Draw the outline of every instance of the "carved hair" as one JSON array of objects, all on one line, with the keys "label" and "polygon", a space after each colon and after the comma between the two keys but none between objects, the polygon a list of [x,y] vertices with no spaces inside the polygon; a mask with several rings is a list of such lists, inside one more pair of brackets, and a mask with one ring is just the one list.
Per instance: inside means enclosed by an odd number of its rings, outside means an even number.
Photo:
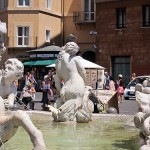
[{"label": "carved hair", "polygon": [[63,48],[68,54],[70,51],[74,51],[76,54],[79,50],[79,49],[78,45],[74,42],[68,42],[68,44],[67,42]]},{"label": "carved hair", "polygon": [[73,33],[69,34],[69,35],[66,40],[66,43],[71,42],[75,42],[77,40],[77,36]]},{"label": "carved hair", "polygon": [[5,66],[7,64],[11,64],[13,67],[15,65],[17,68],[18,73],[17,71],[18,74],[18,78],[21,78],[23,74],[24,70],[24,66],[23,66],[22,62],[15,58],[10,58],[12,59],[8,59],[5,63]]}]

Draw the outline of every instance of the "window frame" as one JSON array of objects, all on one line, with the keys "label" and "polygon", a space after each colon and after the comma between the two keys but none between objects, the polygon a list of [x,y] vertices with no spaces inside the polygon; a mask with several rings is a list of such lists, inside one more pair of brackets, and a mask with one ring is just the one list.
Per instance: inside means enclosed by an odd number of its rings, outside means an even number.
[{"label": "window frame", "polygon": [[121,8],[116,8],[116,27],[117,29],[126,28],[126,8],[124,7],[119,7]]},{"label": "window frame", "polygon": [[[45,31],[45,41],[50,43],[50,40],[51,40],[51,33],[50,30],[48,30],[46,29],[46,31]],[[49,31],[47,32],[47,31]],[[48,33],[48,34],[47,34]]]},{"label": "window frame", "polygon": [[[17,47],[29,47],[30,43],[30,26],[17,26]],[[22,28],[22,35],[19,35],[19,28]],[[25,28],[28,28],[28,35],[25,35]],[[19,44],[19,37],[21,39],[22,43],[23,44]],[[28,44],[25,44],[25,40],[27,39],[28,41],[27,40]]]},{"label": "window frame", "polygon": [[[84,0],[84,21],[88,22],[95,21],[95,13],[96,9],[95,0]],[[92,4],[94,4],[94,8],[93,9]]]},{"label": "window frame", "polygon": [[0,0],[1,4],[0,9],[2,9],[2,10],[6,8],[7,7],[6,3],[7,4],[6,0]]},{"label": "window frame", "polygon": [[[19,0],[17,0],[17,6],[20,7],[30,7],[30,0],[22,0],[23,4],[21,5],[19,5]],[[29,1],[29,5],[26,5],[26,1]]]},{"label": "window frame", "polygon": [[46,9],[47,9],[51,10],[52,8],[52,0],[46,0]]},{"label": "window frame", "polygon": [[145,27],[150,27],[150,5],[143,5],[142,8],[142,26]]}]

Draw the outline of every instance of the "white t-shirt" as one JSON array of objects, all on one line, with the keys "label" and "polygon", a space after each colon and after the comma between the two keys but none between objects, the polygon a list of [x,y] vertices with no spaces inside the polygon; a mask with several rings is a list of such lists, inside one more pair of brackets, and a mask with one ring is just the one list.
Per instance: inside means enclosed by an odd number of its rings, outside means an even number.
[{"label": "white t-shirt", "polygon": [[50,84],[44,84],[43,87],[44,91],[46,89],[50,89]]}]

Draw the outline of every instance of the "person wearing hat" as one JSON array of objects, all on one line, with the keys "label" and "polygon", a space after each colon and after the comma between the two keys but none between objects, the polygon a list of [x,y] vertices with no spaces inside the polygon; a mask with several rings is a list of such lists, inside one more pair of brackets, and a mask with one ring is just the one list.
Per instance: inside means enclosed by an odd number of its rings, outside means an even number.
[{"label": "person wearing hat", "polygon": [[120,83],[120,80],[121,82],[123,78],[122,74],[119,74],[118,77],[117,81],[116,79],[117,86],[117,88]]},{"label": "person wearing hat", "polygon": [[123,78],[122,74],[119,74],[118,76],[121,80]]},{"label": "person wearing hat", "polygon": [[119,74],[118,76],[118,80],[116,81],[117,85],[117,93],[118,99],[118,103],[123,102],[123,95],[122,97],[124,89],[123,86],[123,78],[122,74]]}]

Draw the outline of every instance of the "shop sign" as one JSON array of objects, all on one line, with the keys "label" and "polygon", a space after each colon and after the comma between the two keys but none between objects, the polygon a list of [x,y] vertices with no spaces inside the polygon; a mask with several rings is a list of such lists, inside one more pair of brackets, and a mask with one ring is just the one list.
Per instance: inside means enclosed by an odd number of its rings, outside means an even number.
[{"label": "shop sign", "polygon": [[26,55],[17,55],[16,58],[24,58],[22,59],[27,58],[29,57]]},{"label": "shop sign", "polygon": [[59,54],[53,54],[56,56],[54,57],[58,57]]},{"label": "shop sign", "polygon": [[29,55],[30,58],[36,58],[36,54],[31,54],[33,55]]},{"label": "shop sign", "polygon": [[37,57],[45,58],[50,57],[54,57],[54,54],[37,54]]}]

